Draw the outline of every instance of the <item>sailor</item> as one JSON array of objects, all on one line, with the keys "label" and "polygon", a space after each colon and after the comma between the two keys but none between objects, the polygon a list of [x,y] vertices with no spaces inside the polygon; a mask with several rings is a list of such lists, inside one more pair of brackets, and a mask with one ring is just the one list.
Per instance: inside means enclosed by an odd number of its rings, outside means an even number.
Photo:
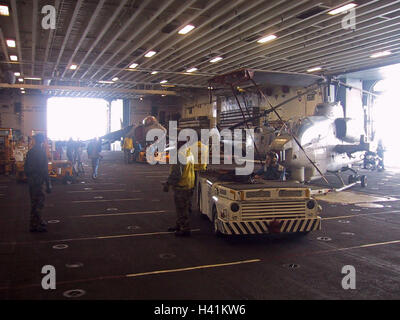
[{"label": "sailor", "polygon": [[96,137],[96,138],[89,142],[87,149],[88,158],[91,159],[93,173],[92,176],[93,179],[96,179],[98,175],[98,170],[100,159],[102,159],[103,158],[101,154],[102,146],[101,140]]},{"label": "sailor", "polygon": [[255,178],[262,178],[265,180],[285,180],[285,168],[279,164],[278,163],[278,155],[274,152],[268,152],[266,156],[266,158],[264,166],[256,172],[255,173]]},{"label": "sailor", "polygon": [[47,232],[46,224],[41,217],[41,212],[44,206],[45,196],[43,192],[43,184],[46,183],[46,192],[51,194],[51,187],[48,172],[48,161],[46,153],[43,146],[45,139],[42,134],[38,134],[33,137],[34,141],[34,145],[27,154],[24,168],[28,181],[31,202],[30,225],[30,232]]},{"label": "sailor", "polygon": [[384,170],[384,152],[386,151],[384,147],[383,143],[381,139],[379,139],[377,147],[376,153],[379,157],[379,166],[381,170]]},{"label": "sailor", "polygon": [[167,181],[164,185],[164,192],[168,192],[170,187],[172,187],[174,191],[174,200],[176,209],[177,217],[176,225],[168,229],[168,231],[175,231],[175,236],[190,236],[191,234],[189,223],[189,208],[193,192],[195,176],[194,171],[194,158],[189,147],[184,150],[179,150],[186,142],[178,141],[178,150],[184,154],[185,162],[187,163],[181,163],[178,159],[178,163],[171,166],[170,173]]},{"label": "sailor", "polygon": [[[197,142],[190,146],[191,151],[195,154],[194,150],[197,150],[197,160],[195,159],[194,167],[195,179],[194,184],[194,188],[197,188],[197,185],[199,172],[207,170],[207,166],[209,158],[208,146],[202,143],[199,139]],[[191,196],[190,200],[189,209],[189,213],[192,213],[192,208],[193,196]]]},{"label": "sailor", "polygon": [[123,142],[124,160],[125,163],[128,164],[130,163],[130,159],[131,151],[133,148],[133,142],[131,137],[125,137]]}]

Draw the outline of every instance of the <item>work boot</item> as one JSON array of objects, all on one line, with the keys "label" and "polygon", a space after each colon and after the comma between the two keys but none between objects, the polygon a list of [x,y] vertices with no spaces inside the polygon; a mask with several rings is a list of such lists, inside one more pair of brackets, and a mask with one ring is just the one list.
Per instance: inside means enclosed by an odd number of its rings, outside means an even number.
[{"label": "work boot", "polygon": [[189,230],[179,230],[175,231],[175,236],[180,237],[187,237],[191,236],[191,231]]}]

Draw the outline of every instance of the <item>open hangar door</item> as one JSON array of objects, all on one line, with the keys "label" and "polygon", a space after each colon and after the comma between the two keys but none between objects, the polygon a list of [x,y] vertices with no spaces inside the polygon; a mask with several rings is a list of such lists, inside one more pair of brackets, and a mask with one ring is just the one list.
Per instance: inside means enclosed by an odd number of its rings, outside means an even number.
[{"label": "open hangar door", "polygon": [[[356,81],[359,88],[370,92],[373,94],[368,94],[355,90],[350,90],[350,95],[362,95],[362,112],[361,119],[363,119],[366,136],[371,145],[371,151],[375,151],[379,142],[383,144],[385,151],[384,155],[385,165],[392,167],[400,167],[398,160],[400,155],[398,137],[396,130],[400,113],[398,106],[398,75],[400,71],[400,64],[394,64],[392,65],[355,72],[345,75],[346,82],[353,82],[348,84],[354,85]],[[346,115],[352,117],[356,112],[360,110],[358,105],[350,104],[349,93],[344,93],[344,88],[339,90],[338,94],[340,101],[344,102]]]}]

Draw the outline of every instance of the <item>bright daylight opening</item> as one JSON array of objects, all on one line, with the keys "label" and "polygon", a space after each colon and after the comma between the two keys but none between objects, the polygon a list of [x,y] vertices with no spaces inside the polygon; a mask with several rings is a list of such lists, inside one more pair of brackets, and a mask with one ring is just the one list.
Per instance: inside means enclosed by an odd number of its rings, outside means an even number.
[{"label": "bright daylight opening", "polygon": [[400,167],[399,158],[400,158],[399,139],[397,131],[400,115],[400,109],[398,103],[398,92],[399,88],[398,79],[398,75],[400,72],[400,65],[397,65],[390,69],[385,75],[385,79],[378,82],[374,87],[374,91],[381,93],[375,104],[374,111],[374,119],[376,131],[376,136],[375,141],[377,142],[381,139],[384,147],[386,150],[384,157],[385,165],[396,167]]},{"label": "bright daylight opening", "polygon": [[73,98],[56,97],[52,98],[49,98],[47,104],[47,123],[48,137],[52,140],[68,140],[71,138],[75,140],[87,140],[105,135],[107,130],[107,103],[104,99],[84,98]]}]

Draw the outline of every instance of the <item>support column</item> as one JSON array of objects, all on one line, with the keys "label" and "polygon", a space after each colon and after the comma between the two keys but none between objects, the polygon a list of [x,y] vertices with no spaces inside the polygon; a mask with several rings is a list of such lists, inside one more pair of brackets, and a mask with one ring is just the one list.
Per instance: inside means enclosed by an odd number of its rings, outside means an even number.
[{"label": "support column", "polygon": [[111,132],[111,100],[107,100],[107,134]]}]

